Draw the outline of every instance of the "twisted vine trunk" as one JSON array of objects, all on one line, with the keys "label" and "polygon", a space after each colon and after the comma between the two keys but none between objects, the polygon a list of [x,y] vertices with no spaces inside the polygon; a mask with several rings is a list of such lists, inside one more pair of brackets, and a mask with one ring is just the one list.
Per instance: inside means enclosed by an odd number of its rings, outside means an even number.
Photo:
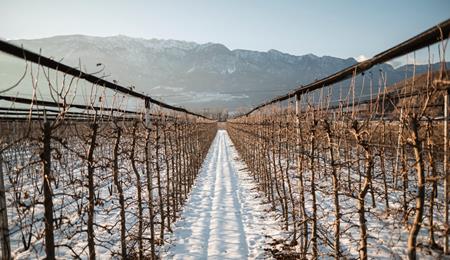
[{"label": "twisted vine trunk", "polygon": [[429,171],[431,175],[430,177],[432,185],[432,191],[429,200],[429,236],[428,241],[429,245],[433,248],[437,248],[438,247],[434,237],[434,216],[435,198],[437,198],[437,175],[435,167],[435,163],[433,157],[434,148],[434,144],[431,138],[433,134],[432,125],[431,121],[427,126],[427,154],[429,167]]},{"label": "twisted vine trunk", "polygon": [[156,259],[155,248],[155,238],[154,221],[153,198],[153,185],[152,181],[151,160],[151,146],[150,142],[151,138],[151,134],[150,130],[147,125],[146,144],[146,151],[145,155],[146,171],[147,182],[148,198],[149,216],[150,226],[150,241],[151,255],[151,259]]},{"label": "twisted vine trunk", "polygon": [[118,165],[119,147],[122,131],[121,128],[117,127],[117,131],[116,140],[113,152],[113,180],[118,192],[119,196],[120,214],[121,236],[121,252],[122,258],[127,259],[126,236],[126,225],[125,206],[125,202],[124,198],[122,184],[120,179],[119,181],[119,169]]},{"label": "twisted vine trunk", "polygon": [[170,167],[169,160],[168,156],[169,156],[167,140],[167,130],[168,132],[167,125],[167,120],[165,123],[166,126],[163,132],[163,136],[164,154],[164,159],[166,171],[166,201],[167,221],[167,227],[170,232],[171,230],[171,222],[170,211],[171,195],[170,184],[172,183],[173,186],[173,180],[171,180],[170,175]]},{"label": "twisted vine trunk", "polygon": [[329,153],[332,173],[333,185],[333,194],[335,209],[335,240],[334,245],[335,255],[335,259],[339,259],[341,254],[340,253],[340,215],[339,192],[339,180],[336,166],[337,167],[335,159],[335,154],[336,152],[333,143],[331,128],[330,123],[325,119],[325,127],[328,144],[328,151]]},{"label": "twisted vine trunk", "polygon": [[303,154],[301,150],[302,149],[301,140],[302,135],[300,117],[301,110],[300,103],[300,95],[296,95],[295,111],[296,123],[296,142],[297,164],[297,169],[299,188],[300,211],[299,212],[300,218],[302,222],[302,227],[301,231],[302,235],[300,237],[300,245],[301,257],[305,260],[307,252],[308,236],[308,226],[306,209],[305,204],[305,196],[303,174],[303,162],[304,158]]},{"label": "twisted vine trunk", "polygon": [[419,135],[419,122],[417,118],[414,117],[410,119],[411,135],[411,144],[413,148],[415,160],[416,160],[415,166],[417,177],[417,190],[416,201],[415,216],[409,233],[408,240],[408,259],[412,260],[417,259],[416,249],[417,247],[417,236],[419,232],[421,227],[424,208],[425,192],[425,177],[424,166],[421,142]]},{"label": "twisted vine trunk", "polygon": [[95,201],[94,176],[94,151],[96,146],[96,142],[98,129],[98,125],[95,121],[90,127],[92,132],[91,137],[88,153],[87,159],[88,165],[87,169],[88,173],[88,216],[87,227],[88,241],[89,259],[93,260],[96,258],[95,245],[94,237],[95,239],[94,228]]},{"label": "twisted vine trunk", "polygon": [[137,237],[138,241],[138,259],[142,259],[144,258],[143,253],[144,253],[143,244],[143,217],[142,196],[142,192],[141,177],[138,170],[136,166],[136,159],[135,159],[137,135],[136,136],[137,128],[137,121],[136,121],[133,126],[133,134],[131,152],[130,158],[133,171],[136,177],[137,196],[138,212],[138,233]]},{"label": "twisted vine trunk", "polygon": [[315,134],[317,122],[314,118],[313,123],[311,131],[310,146],[310,160],[311,182],[311,186],[312,208],[312,238],[311,236],[312,243],[313,259],[317,259],[318,257],[317,230],[317,206],[316,199],[315,172],[315,164],[314,160],[315,156],[315,145],[316,132]]},{"label": "twisted vine trunk", "polygon": [[364,183],[358,195],[358,211],[360,227],[360,246],[359,251],[360,259],[364,260],[368,259],[367,250],[367,228],[365,214],[365,198],[369,190],[372,177],[373,159],[372,153],[370,152],[369,147],[364,147],[365,155],[366,177],[365,175]]},{"label": "twisted vine trunk", "polygon": [[162,195],[161,178],[160,155],[160,125],[160,121],[155,124],[156,131],[155,129],[155,158],[156,156],[155,165],[156,169],[158,199],[159,203],[160,219],[161,217],[160,226],[160,243],[163,243],[165,226],[164,200],[163,196]]},{"label": "twisted vine trunk", "polygon": [[[360,236],[360,240],[359,255],[361,260],[365,260],[368,259],[367,250],[368,245],[367,242],[367,228],[365,214],[365,199],[368,192],[371,187],[372,178],[372,174],[374,163],[373,153],[370,146],[364,135],[368,133],[361,131],[362,125],[361,128],[358,124],[358,121],[354,120],[352,124],[352,132],[357,142],[358,147],[362,148],[364,152],[364,157],[365,171],[364,182],[362,186],[360,186],[360,190],[357,197],[358,203],[357,207],[359,219]],[[357,172],[360,172],[359,168]]]}]

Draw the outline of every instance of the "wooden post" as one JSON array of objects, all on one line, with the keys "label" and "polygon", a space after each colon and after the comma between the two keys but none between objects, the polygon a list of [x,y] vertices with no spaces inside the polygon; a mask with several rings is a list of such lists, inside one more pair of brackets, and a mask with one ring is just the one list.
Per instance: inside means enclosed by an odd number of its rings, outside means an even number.
[{"label": "wooden post", "polygon": [[5,259],[7,260],[11,259],[11,253],[10,242],[9,231],[6,201],[4,182],[3,167],[3,162],[1,152],[0,154],[0,224],[1,232],[0,237],[1,255],[1,259]]},{"label": "wooden post", "polygon": [[53,225],[53,206],[52,195],[51,182],[53,178],[51,172],[51,131],[52,131],[50,122],[48,122],[44,113],[43,142],[43,147],[40,156],[42,168],[43,187],[44,193],[44,207],[45,237],[45,250],[47,255],[46,259],[50,260],[55,259],[54,228]]}]

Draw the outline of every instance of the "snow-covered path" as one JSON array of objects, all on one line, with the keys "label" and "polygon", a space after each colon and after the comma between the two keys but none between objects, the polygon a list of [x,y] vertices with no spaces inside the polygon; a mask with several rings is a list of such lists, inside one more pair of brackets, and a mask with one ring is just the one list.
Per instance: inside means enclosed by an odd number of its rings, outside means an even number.
[{"label": "snow-covered path", "polygon": [[241,170],[245,165],[238,160],[238,155],[232,144],[227,132],[223,130],[219,130],[196,181],[196,182],[180,218],[175,227],[174,233],[170,235],[170,245],[163,258],[176,259],[244,259],[267,258],[264,249],[268,247],[267,242],[272,240],[268,237],[277,237],[281,235],[279,225],[274,219],[273,213],[269,211],[251,178],[246,172]]}]

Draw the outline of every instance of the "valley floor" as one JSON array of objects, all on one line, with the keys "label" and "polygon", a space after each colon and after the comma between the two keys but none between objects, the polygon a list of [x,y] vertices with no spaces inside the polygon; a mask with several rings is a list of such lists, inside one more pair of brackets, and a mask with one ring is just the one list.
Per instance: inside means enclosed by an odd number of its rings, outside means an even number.
[{"label": "valley floor", "polygon": [[276,221],[274,213],[270,211],[269,205],[264,202],[263,197],[257,190],[256,185],[245,170],[245,164],[239,160],[238,155],[226,131],[219,130],[211,147],[208,155],[198,176],[193,189],[173,232],[170,236],[168,245],[163,249],[164,253],[163,259],[261,259],[269,257],[269,253],[265,249],[270,248],[269,243],[274,239],[278,239],[286,235],[281,230],[280,223]]}]

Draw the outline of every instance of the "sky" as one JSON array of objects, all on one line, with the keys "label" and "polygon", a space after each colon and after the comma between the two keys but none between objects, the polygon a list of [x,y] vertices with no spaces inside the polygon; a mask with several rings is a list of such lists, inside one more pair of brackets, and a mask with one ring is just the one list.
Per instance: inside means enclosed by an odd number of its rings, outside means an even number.
[{"label": "sky", "polygon": [[99,0],[94,1],[82,0],[74,1],[26,0],[0,0],[0,37],[8,39],[28,39],[48,37],[56,35],[81,34],[97,36],[125,35],[133,37],[185,40],[201,43],[212,42],[221,43],[232,49],[246,49],[262,51],[273,49],[296,55],[312,53],[319,56],[328,55],[343,58],[353,57],[358,58],[370,57],[407,39],[445,20],[450,18],[450,0],[328,0],[324,1],[288,0],[221,0],[187,0],[161,1],[143,0],[139,1]]}]

